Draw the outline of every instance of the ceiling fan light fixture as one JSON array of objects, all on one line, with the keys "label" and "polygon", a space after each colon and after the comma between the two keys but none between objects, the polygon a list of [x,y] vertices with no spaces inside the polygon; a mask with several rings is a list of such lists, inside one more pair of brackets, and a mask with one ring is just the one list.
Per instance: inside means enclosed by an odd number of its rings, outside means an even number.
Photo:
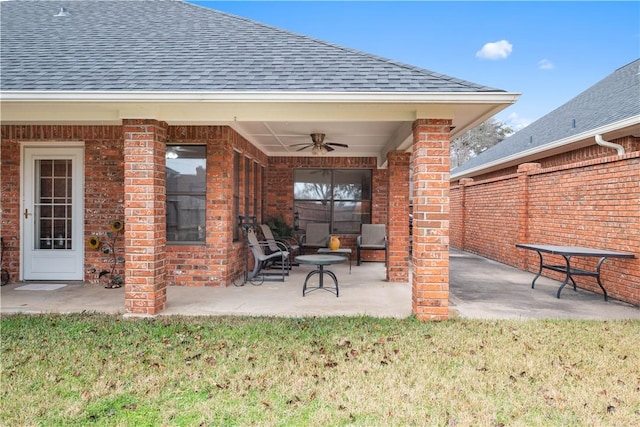
[{"label": "ceiling fan light fixture", "polygon": [[346,144],[332,142],[324,142],[326,134],[322,133],[313,133],[309,134],[312,141],[311,143],[304,143],[289,145],[290,148],[303,146],[295,151],[302,151],[311,148],[311,154],[315,156],[324,155],[331,152],[335,150],[334,146],[335,147],[349,148],[350,147]]},{"label": "ceiling fan light fixture", "polygon": [[317,156],[324,155],[328,153],[328,149],[323,145],[319,144],[314,144],[311,150],[311,154],[315,156]]},{"label": "ceiling fan light fixture", "polygon": [[325,136],[325,134],[323,133],[311,133],[310,136],[314,144],[322,144],[324,140]]}]

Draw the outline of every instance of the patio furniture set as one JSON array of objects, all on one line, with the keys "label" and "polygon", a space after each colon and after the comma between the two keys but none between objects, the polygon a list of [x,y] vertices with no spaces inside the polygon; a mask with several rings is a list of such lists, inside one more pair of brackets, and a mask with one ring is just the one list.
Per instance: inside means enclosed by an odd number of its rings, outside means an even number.
[{"label": "patio furniture set", "polygon": [[[345,262],[349,258],[349,274],[351,274],[352,260],[352,248],[329,247],[330,234],[328,223],[309,223],[305,231],[299,238],[275,236],[268,224],[257,224],[254,217],[240,217],[240,225],[245,230],[247,241],[247,258],[241,284],[248,282],[258,286],[265,281],[284,281],[292,267],[302,264],[313,265],[317,267],[308,273],[303,284],[303,296],[312,291],[322,289],[334,293],[338,298],[339,294],[338,278],[335,273],[325,267]],[[363,224],[361,232],[356,241],[357,265],[362,264],[361,255],[364,250],[385,250],[385,266],[387,261],[386,251],[387,247],[386,228],[385,224]],[[317,274],[318,282],[317,286],[309,286],[310,279]],[[323,279],[327,275],[333,282],[333,286],[326,287]],[[253,266],[249,268],[249,250],[253,256]],[[258,238],[258,231],[262,236],[262,240]]]},{"label": "patio furniture set", "polygon": [[[303,284],[303,296],[314,290],[323,289],[339,296],[339,286],[337,276],[325,267],[349,261],[349,275],[352,269],[352,248],[329,247],[330,227],[328,223],[309,223],[299,240],[293,237],[275,237],[268,225],[246,227],[248,245],[256,261],[252,270],[247,276],[252,283],[268,280],[284,281],[293,265],[305,264],[317,267],[308,273]],[[563,273],[565,277],[557,292],[557,298],[560,298],[561,291],[570,281],[575,291],[577,287],[573,276],[583,276],[594,277],[603,293],[605,301],[609,298],[601,279],[601,267],[607,258],[635,258],[632,253],[584,247],[538,244],[516,244],[517,248],[535,251],[540,259],[538,271],[531,284],[532,289],[544,269]],[[381,250],[385,251],[385,266],[387,262],[387,245],[386,228],[384,224],[362,224],[361,233],[356,239],[356,252],[357,266],[361,265],[363,251],[370,250],[376,251]],[[600,258],[594,270],[571,266],[572,257]],[[544,261],[542,253],[561,256],[564,260],[564,264],[554,264]],[[319,276],[317,286],[309,286],[309,280],[315,275]],[[324,275],[332,279],[334,285],[327,287],[324,283]],[[265,240],[259,241],[255,233],[259,227]],[[274,267],[278,269],[275,273]]]}]

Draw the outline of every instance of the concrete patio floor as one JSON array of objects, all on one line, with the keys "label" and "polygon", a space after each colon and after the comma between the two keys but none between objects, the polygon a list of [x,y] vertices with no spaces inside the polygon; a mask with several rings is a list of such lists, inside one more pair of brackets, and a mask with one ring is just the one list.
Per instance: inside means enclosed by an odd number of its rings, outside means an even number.
[{"label": "concrete patio floor", "polygon": [[[411,315],[411,283],[390,283],[385,281],[385,266],[381,263],[364,263],[359,267],[354,265],[350,275],[348,263],[330,267],[340,281],[340,297],[323,290],[314,291],[302,297],[302,286],[305,277],[313,266],[296,266],[285,282],[266,282],[259,286],[248,284],[241,286],[195,288],[185,287],[168,287],[167,292],[167,308],[159,315],[243,315],[266,316],[344,316],[367,315],[378,317],[404,318]],[[544,278],[539,279],[534,290],[530,288],[532,274],[465,252],[452,249],[450,261],[450,295],[451,317],[490,319],[570,318],[575,319],[640,319],[640,308],[610,299],[607,303],[601,295],[578,289],[575,293],[571,287],[565,287],[559,300],[555,296],[560,282]],[[37,282],[41,284],[61,283],[67,285],[54,290],[24,290],[25,285],[35,283],[26,282],[8,284],[0,289],[1,313],[59,313],[82,312],[124,313],[124,289],[105,289],[101,286],[79,283]]]},{"label": "concrete patio floor", "polygon": [[[640,308],[610,298],[605,302],[602,295],[580,289],[574,291],[572,286],[564,286],[559,299],[555,296],[561,283],[541,276],[536,282],[535,289],[531,289],[531,283],[535,275],[498,262],[481,257],[467,252],[452,250],[450,256],[450,303],[453,311],[466,318],[491,319],[568,319],[607,320],[640,319]],[[592,278],[579,277],[575,279],[579,284],[586,280],[596,281]]]}]

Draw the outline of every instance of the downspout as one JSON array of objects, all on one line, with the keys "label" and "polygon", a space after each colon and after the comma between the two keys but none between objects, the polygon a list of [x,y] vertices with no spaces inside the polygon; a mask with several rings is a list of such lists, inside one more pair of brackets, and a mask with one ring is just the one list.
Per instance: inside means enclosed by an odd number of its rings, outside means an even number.
[{"label": "downspout", "polygon": [[601,146],[617,149],[618,155],[623,155],[625,154],[625,150],[623,146],[622,145],[603,140],[601,135],[596,133],[595,137],[596,143]]}]

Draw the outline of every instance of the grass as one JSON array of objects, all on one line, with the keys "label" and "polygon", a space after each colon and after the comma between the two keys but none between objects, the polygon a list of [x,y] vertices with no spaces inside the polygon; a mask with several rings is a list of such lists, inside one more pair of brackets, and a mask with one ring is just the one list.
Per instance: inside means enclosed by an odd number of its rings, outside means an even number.
[{"label": "grass", "polygon": [[163,317],[152,319],[131,319],[99,314],[68,315],[11,315],[2,317],[0,425],[196,426],[201,425],[450,425],[637,425],[640,420],[640,321],[473,321],[461,319],[425,324],[414,319],[335,318]]}]

